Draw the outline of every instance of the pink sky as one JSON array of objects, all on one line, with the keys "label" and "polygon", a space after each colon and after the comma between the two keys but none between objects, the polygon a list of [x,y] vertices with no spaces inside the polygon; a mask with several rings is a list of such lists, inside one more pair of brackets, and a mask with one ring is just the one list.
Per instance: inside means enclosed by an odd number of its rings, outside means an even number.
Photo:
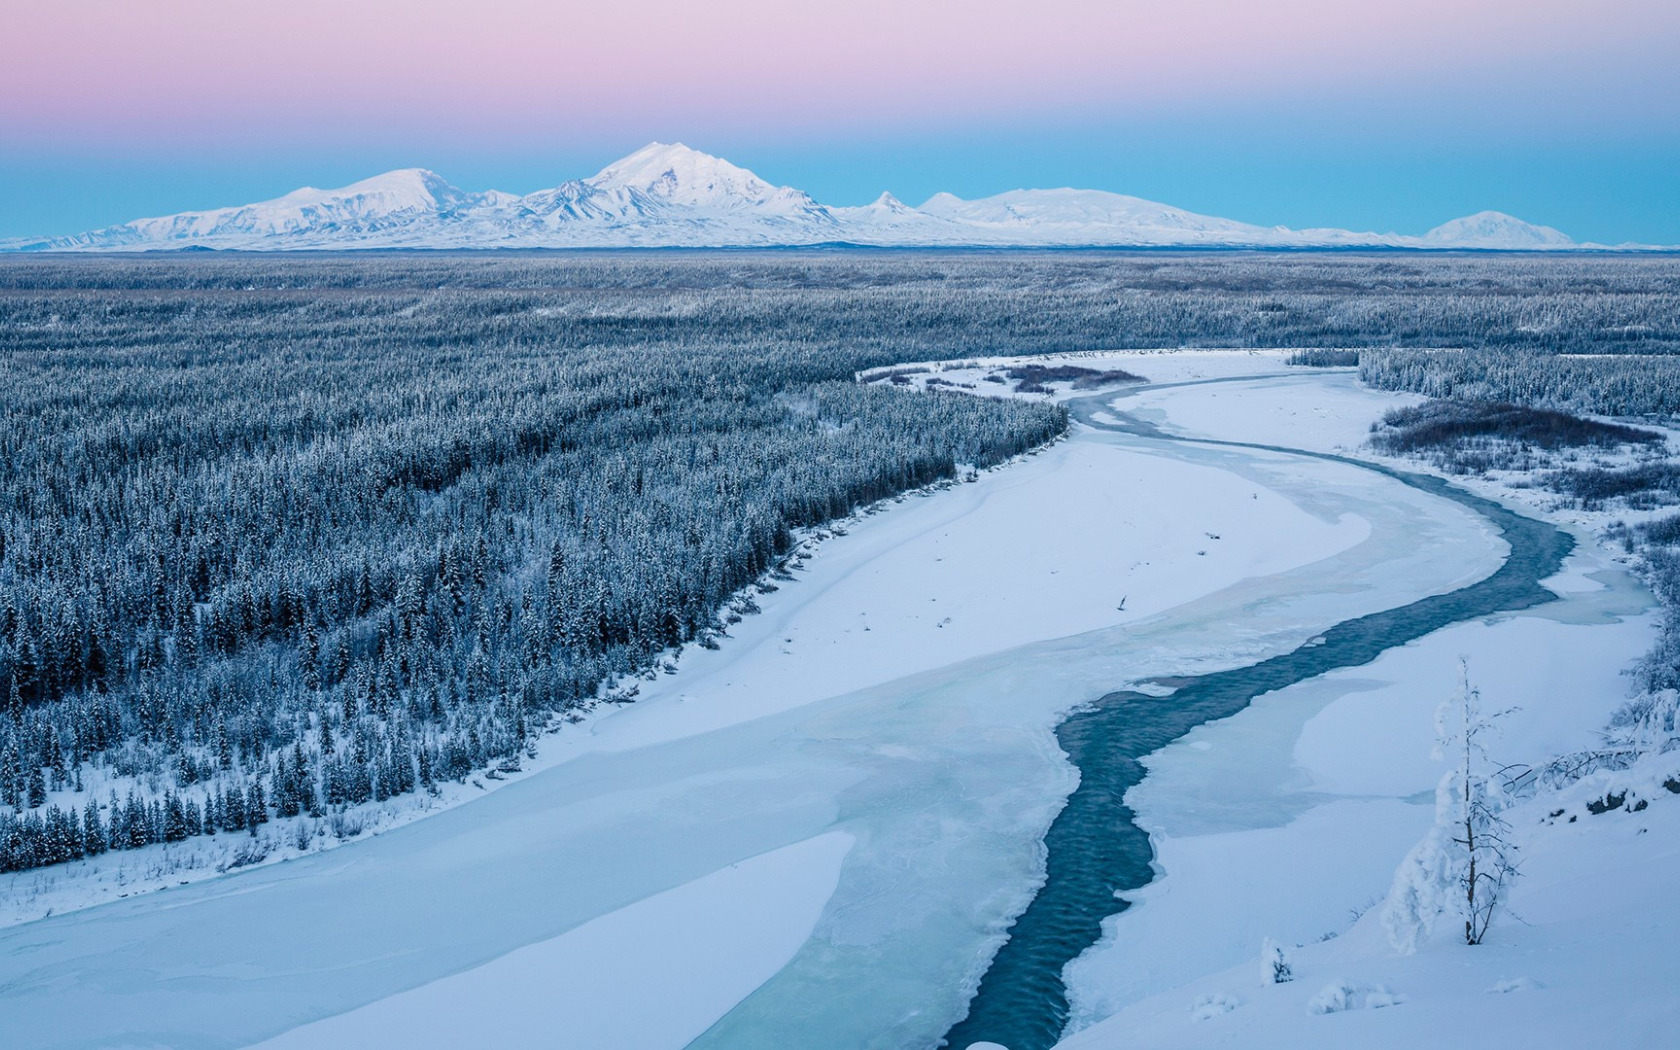
[{"label": "pink sky", "polygon": [[293,0],[0,0],[0,236],[73,231],[147,215],[266,199],[301,185],[342,185],[392,167],[431,166],[469,189],[531,190],[583,175],[651,140],[684,140],[835,203],[865,203],[885,188],[916,201],[939,189],[978,196],[1020,186],[1075,185],[1127,192],[1251,222],[1420,231],[1453,216],[1496,207],[1592,240],[1680,243],[1680,0],[862,0],[813,4],[807,0]]},{"label": "pink sky", "polygon": [[781,3],[752,0],[603,2],[318,0],[262,5],[238,0],[52,0],[10,6],[0,38],[0,135],[17,143],[201,143],[224,135],[297,137],[328,142],[390,130],[442,134],[463,142],[678,122],[809,136],[932,118],[969,124],[1074,111],[1135,115],[1335,97],[1355,108],[1402,96],[1471,91],[1546,96],[1564,120],[1574,96],[1558,83],[1591,81],[1627,100],[1619,116],[1636,120],[1680,113],[1675,72],[1680,6],[1675,0],[1176,0],[1087,0]]}]

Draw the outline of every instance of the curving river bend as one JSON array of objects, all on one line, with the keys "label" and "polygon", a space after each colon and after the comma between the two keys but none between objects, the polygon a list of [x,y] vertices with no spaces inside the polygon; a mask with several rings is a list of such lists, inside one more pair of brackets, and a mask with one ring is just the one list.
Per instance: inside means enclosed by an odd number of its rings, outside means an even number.
[{"label": "curving river bend", "polygon": [[[1358,517],[1372,524],[1368,540],[1293,570],[1250,578],[1185,605],[1119,626],[1017,647],[691,737],[588,751],[467,805],[336,851],[0,930],[0,1045],[23,1047],[241,1047],[465,972],[752,857],[839,830],[855,839],[815,930],[788,962],[692,1041],[695,1048],[903,1048],[987,1038],[1019,1050],[1052,1043],[1066,1016],[1061,966],[1095,940],[1117,887],[1149,879],[1149,846],[1120,803],[1143,755],[1200,722],[1236,711],[1257,693],[1374,655],[1444,624],[1551,599],[1536,581],[1552,573],[1570,545],[1564,534],[1437,482],[1292,450],[1181,440],[1136,421],[1102,419],[1102,397],[1073,406],[1085,423],[1072,441],[1214,467],[1273,489],[1326,522]],[[1177,685],[1170,697],[1131,687],[1154,680]],[[555,1017],[556,1045],[564,1045],[564,1016]],[[1077,790],[1066,757],[1081,769]]]},{"label": "curving river bend", "polygon": [[1511,550],[1500,567],[1486,578],[1449,592],[1340,622],[1300,647],[1248,666],[1158,683],[1173,687],[1167,695],[1114,691],[1073,714],[1057,728],[1057,737],[1082,776],[1079,785],[1047,833],[1047,881],[1018,920],[982,979],[967,1018],[946,1034],[945,1045],[960,1048],[986,1040],[1017,1050],[1044,1050],[1057,1042],[1068,1020],[1069,1005],[1061,974],[1065,965],[1100,940],[1102,920],[1127,906],[1115,895],[1147,884],[1154,876],[1149,835],[1136,825],[1122,798],[1146,773],[1140,760],[1202,723],[1235,715],[1255,697],[1337,669],[1369,663],[1384,651],[1460,621],[1529,608],[1558,599],[1538,582],[1559,572],[1575,541],[1549,524],[1519,514],[1437,479],[1335,455],[1268,445],[1175,436],[1111,408],[1113,394],[1077,399],[1069,409],[1086,426],[1149,440],[1284,453],[1337,462],[1372,471],[1475,511],[1496,528]]}]

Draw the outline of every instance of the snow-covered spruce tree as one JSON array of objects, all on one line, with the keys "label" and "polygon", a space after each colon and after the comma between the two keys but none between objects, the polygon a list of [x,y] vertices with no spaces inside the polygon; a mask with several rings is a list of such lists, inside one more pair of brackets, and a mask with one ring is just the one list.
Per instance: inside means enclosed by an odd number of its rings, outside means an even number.
[{"label": "snow-covered spruce tree", "polygon": [[1461,686],[1458,694],[1443,701],[1436,713],[1437,746],[1433,756],[1452,762],[1436,788],[1436,823],[1401,864],[1383,908],[1382,921],[1396,950],[1410,954],[1444,917],[1462,921],[1465,944],[1474,945],[1482,941],[1518,872],[1518,847],[1509,837],[1509,826],[1500,815],[1507,798],[1506,768],[1493,763],[1486,748],[1500,718],[1511,710],[1484,713],[1479,691],[1470,684],[1467,661],[1461,659]]},{"label": "snow-covered spruce tree", "polygon": [[1261,977],[1263,985],[1287,983],[1294,979],[1292,966],[1285,951],[1270,938],[1266,938],[1263,942],[1260,960]]}]

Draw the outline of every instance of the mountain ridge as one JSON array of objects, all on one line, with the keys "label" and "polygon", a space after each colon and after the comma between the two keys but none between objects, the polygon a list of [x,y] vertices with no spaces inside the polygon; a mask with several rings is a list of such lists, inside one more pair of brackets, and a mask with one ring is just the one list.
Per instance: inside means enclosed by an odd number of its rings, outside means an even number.
[{"label": "mountain ridge", "polygon": [[1258,226],[1107,191],[1069,188],[1019,189],[969,201],[941,192],[914,208],[887,193],[862,206],[828,206],[795,187],[773,185],[746,168],[681,144],[653,142],[593,174],[525,195],[463,191],[427,168],[400,168],[336,189],[300,188],[273,200],[137,220],[73,235],[0,241],[0,251],[142,251],[188,248],[270,250],[685,247],[792,247],[830,243],[881,247],[1394,248],[1531,251],[1606,250],[1602,245],[1578,244],[1560,231],[1490,210],[1451,220],[1420,236]]}]

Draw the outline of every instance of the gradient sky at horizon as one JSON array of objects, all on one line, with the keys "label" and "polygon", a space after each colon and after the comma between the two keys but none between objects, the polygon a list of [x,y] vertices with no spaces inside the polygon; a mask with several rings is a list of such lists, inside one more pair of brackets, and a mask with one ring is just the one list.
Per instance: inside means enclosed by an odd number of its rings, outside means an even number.
[{"label": "gradient sky at horizon", "polygon": [[1455,216],[1496,208],[1594,242],[1680,243],[1680,4],[1665,0],[1325,0],[1041,0],[1030,7],[993,0],[855,0],[844,5],[752,0],[644,0],[633,7],[526,0],[295,0],[282,6],[233,0],[57,0],[7,12],[0,40],[0,237],[75,232],[137,217],[267,199],[300,185],[337,186],[394,167],[429,166],[464,188],[526,192],[590,173],[650,140],[684,141],[835,204],[864,203],[885,189],[914,204],[941,189],[972,197],[1024,186],[1072,185],[1123,192],[1249,222],[1417,233]]}]

